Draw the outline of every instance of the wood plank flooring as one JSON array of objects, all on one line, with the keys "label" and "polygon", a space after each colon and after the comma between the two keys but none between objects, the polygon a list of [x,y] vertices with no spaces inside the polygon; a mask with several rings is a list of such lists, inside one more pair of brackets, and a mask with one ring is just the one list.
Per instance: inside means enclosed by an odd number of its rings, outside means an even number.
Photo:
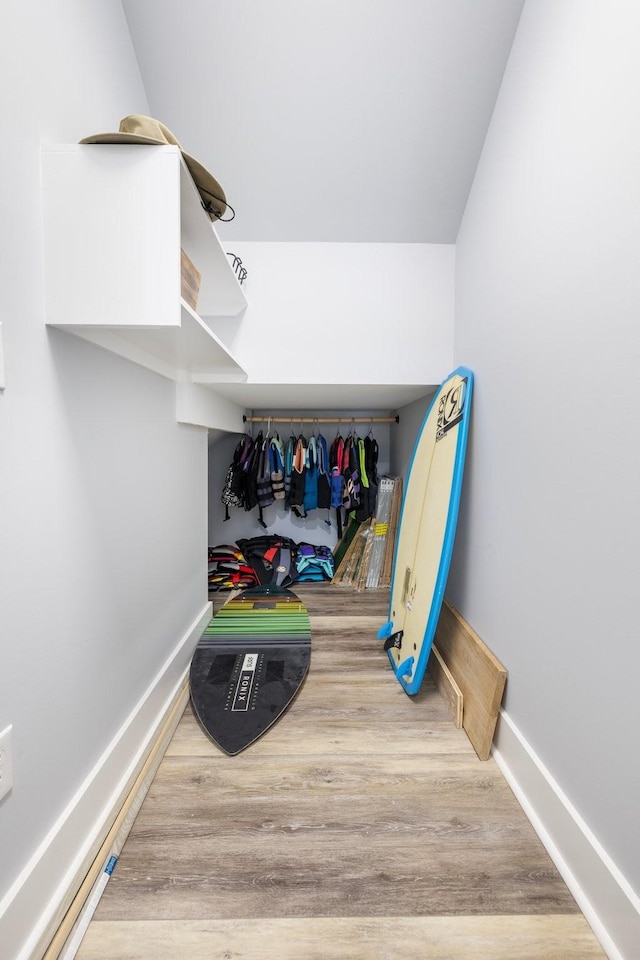
[{"label": "wood plank flooring", "polygon": [[386,616],[388,591],[354,591],[330,585],[296,585],[312,617],[312,662],[307,681],[287,712],[265,736],[237,757],[229,758],[210,742],[188,706],[150,789],[78,953],[78,960],[330,960],[417,960],[594,960],[606,957],[492,759],[479,761],[464,732],[455,728],[431,680],[411,699],[394,679],[375,632]]}]

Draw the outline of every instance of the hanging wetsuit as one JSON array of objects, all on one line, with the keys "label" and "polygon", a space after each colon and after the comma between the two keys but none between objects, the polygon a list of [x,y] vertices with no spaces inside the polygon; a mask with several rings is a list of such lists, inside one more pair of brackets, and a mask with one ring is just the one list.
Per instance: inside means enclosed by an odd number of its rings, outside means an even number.
[{"label": "hanging wetsuit", "polygon": [[299,517],[304,517],[304,499],[307,445],[305,439],[302,434],[297,438],[293,459],[290,488],[287,503],[294,514]]},{"label": "hanging wetsuit", "polygon": [[284,458],[284,481],[285,499],[288,506],[293,468],[293,463],[296,445],[296,438],[292,433],[287,442]]},{"label": "hanging wetsuit", "polygon": [[331,446],[329,457],[330,475],[330,507],[336,510],[337,535],[339,540],[342,538],[342,509],[344,485],[344,478],[342,472],[342,463],[344,447],[344,441],[339,430]]},{"label": "hanging wetsuit", "polygon": [[271,439],[269,454],[270,456],[270,472],[273,495],[276,500],[283,500],[285,496],[284,463],[284,452],[282,443],[278,434],[276,434]]},{"label": "hanging wetsuit", "polygon": [[328,509],[332,506],[331,499],[331,483],[329,475],[327,443],[323,435],[319,434],[316,440],[318,464],[317,487],[317,505],[319,509]]},{"label": "hanging wetsuit", "polygon": [[315,435],[312,435],[309,440],[307,449],[305,479],[303,503],[305,515],[311,510],[316,509],[318,505],[318,469],[317,444]]},{"label": "hanging wetsuit", "polygon": [[266,437],[262,442],[260,449],[257,476],[257,498],[259,513],[259,523],[265,530],[267,526],[264,520],[263,513],[263,509],[267,506],[273,504],[275,499],[271,481],[270,438]]}]

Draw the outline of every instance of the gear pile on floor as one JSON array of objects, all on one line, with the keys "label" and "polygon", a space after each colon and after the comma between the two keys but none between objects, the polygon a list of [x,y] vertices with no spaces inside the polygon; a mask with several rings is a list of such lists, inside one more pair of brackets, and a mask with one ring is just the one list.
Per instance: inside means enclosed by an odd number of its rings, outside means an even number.
[{"label": "gear pile on floor", "polygon": [[245,589],[252,586],[270,583],[286,587],[295,581],[314,582],[331,581],[335,572],[335,561],[331,549],[326,546],[318,546],[305,542],[297,543],[289,538],[275,535],[266,535],[240,540],[234,544],[224,544],[208,547],[208,581],[210,590]]}]

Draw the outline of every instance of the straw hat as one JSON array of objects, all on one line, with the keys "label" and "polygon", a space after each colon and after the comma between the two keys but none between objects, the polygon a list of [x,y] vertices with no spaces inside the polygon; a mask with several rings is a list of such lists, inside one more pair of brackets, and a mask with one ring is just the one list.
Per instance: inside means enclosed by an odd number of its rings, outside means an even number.
[{"label": "straw hat", "polygon": [[142,115],[129,115],[122,120],[118,132],[98,134],[84,138],[79,142],[84,144],[105,143],[119,143],[161,145],[171,145],[179,147],[187,167],[201,196],[203,206],[211,220],[221,220],[228,206],[234,216],[233,208],[227,204],[226,198],[221,186],[211,174],[196,160],[185,152],[181,145],[168,128],[158,120]]}]

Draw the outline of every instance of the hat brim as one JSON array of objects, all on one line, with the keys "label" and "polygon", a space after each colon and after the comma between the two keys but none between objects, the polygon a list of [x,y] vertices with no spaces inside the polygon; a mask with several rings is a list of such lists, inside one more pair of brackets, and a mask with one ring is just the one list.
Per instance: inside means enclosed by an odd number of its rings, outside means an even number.
[{"label": "hat brim", "polygon": [[[195,159],[181,150],[184,160],[204,203],[206,212],[212,220],[220,219],[226,211],[226,197],[221,186],[213,176]],[[111,133],[98,134],[87,137],[79,141],[82,144],[95,144],[106,143],[121,144],[123,143],[166,146],[170,145],[164,140],[126,133],[110,132]]]},{"label": "hat brim", "polygon": [[82,144],[99,143],[137,143],[153,145],[161,145],[165,146],[170,145],[167,141],[128,133],[110,132],[111,133],[98,134],[87,137],[78,142]]}]

